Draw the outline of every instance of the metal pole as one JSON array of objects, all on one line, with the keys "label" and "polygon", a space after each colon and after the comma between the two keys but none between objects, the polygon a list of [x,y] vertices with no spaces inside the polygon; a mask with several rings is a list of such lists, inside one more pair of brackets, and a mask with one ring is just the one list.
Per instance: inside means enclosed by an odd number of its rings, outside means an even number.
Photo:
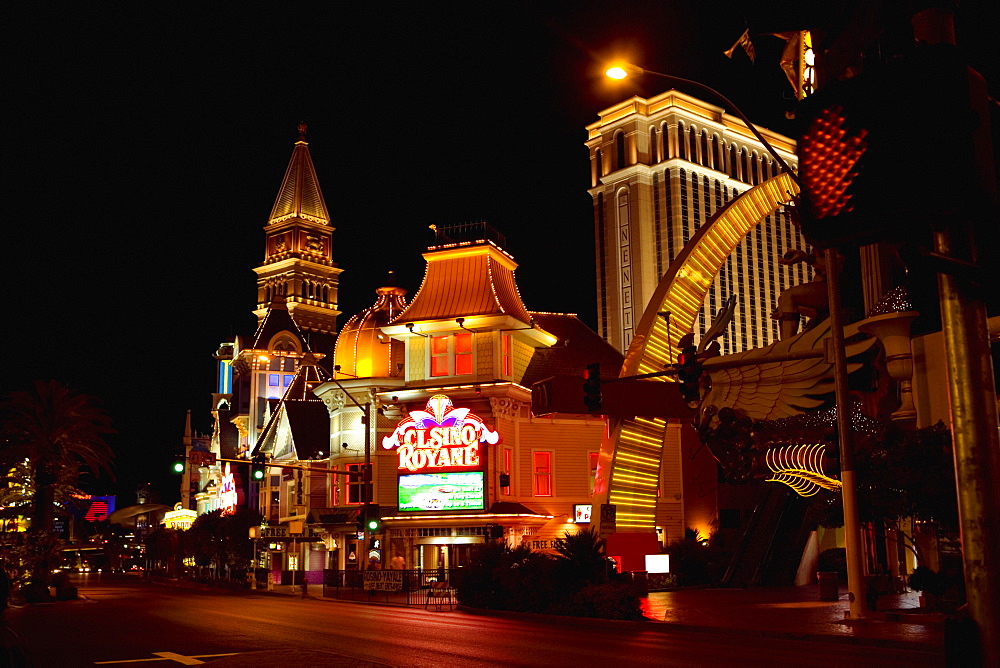
[{"label": "metal pole", "polygon": [[363,407],[363,421],[365,429],[364,468],[362,488],[363,508],[362,514],[365,519],[363,524],[364,534],[363,543],[364,557],[361,570],[366,570],[368,566],[369,536],[368,520],[371,500],[371,468],[370,454],[371,438],[371,402],[366,402]]},{"label": "metal pole", "polygon": [[849,618],[860,619],[865,617],[866,605],[860,523],[858,514],[854,462],[854,450],[847,366],[843,330],[843,318],[840,293],[839,278],[835,249],[825,249],[824,254],[831,328],[830,338],[833,357],[842,489],[842,496],[848,578]]},{"label": "metal pole", "polygon": [[[939,295],[951,410],[951,427],[967,602],[970,615],[978,629],[981,666],[1000,666],[1000,519],[1000,497],[996,489],[1000,481],[1000,432],[984,302],[971,282],[959,276],[938,272]],[[934,232],[935,251],[944,256],[953,255],[953,231],[947,230]]]}]

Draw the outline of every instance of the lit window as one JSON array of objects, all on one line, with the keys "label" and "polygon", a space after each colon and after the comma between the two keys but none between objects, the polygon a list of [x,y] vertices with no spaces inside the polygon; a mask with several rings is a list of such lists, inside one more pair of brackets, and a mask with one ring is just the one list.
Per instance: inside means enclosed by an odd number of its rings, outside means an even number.
[{"label": "lit window", "polygon": [[473,373],[472,356],[472,333],[462,333],[454,336],[455,358],[455,370],[454,375],[469,375]]},{"label": "lit window", "polygon": [[513,471],[512,460],[512,449],[508,448],[503,448],[503,470],[507,476],[506,482],[509,484],[501,487],[501,494],[506,495],[511,495],[510,476],[512,469]]},{"label": "lit window", "polygon": [[[348,476],[346,504],[359,504],[364,503],[363,490],[364,484],[363,482],[364,464],[350,464],[346,465],[345,470],[357,473],[357,476]],[[371,493],[372,482],[368,483],[369,497]]]},{"label": "lit window", "polygon": [[431,338],[431,353],[430,376],[435,377],[461,375],[471,375],[473,371],[473,349],[471,333],[461,333],[456,335],[436,336]]},{"label": "lit window", "polygon": [[588,453],[589,463],[589,494],[593,496],[596,483],[596,477],[599,455],[596,451]]},{"label": "lit window", "polygon": [[291,383],[294,377],[293,375],[284,375],[282,381],[283,386],[287,388]]},{"label": "lit window", "polygon": [[279,384],[279,374],[268,374],[268,385],[271,387],[277,387]]},{"label": "lit window", "polygon": [[503,376],[512,376],[512,371],[511,350],[512,346],[511,335],[507,334],[501,334],[501,367]]},{"label": "lit window", "polygon": [[533,453],[534,496],[552,496],[551,452],[546,452],[542,451]]}]

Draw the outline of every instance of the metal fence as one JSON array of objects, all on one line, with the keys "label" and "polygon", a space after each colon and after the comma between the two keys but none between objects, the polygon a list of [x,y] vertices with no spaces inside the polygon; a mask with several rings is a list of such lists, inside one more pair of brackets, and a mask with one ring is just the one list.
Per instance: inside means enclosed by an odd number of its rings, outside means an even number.
[{"label": "metal fence", "polygon": [[328,570],[323,570],[323,596],[334,599],[386,604],[403,605],[441,606],[455,604],[455,589],[464,573],[463,569],[405,570],[366,571],[356,570]]}]

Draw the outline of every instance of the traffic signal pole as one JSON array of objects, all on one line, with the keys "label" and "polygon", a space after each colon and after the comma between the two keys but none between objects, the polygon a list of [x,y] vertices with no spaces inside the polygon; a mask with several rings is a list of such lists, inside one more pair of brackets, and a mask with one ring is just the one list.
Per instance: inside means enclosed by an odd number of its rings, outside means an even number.
[{"label": "traffic signal pole", "polygon": [[851,619],[863,619],[866,615],[866,603],[861,536],[861,526],[858,512],[854,458],[854,447],[846,354],[837,255],[837,250],[830,248],[823,251],[823,259],[826,265],[826,274],[830,328],[830,347],[833,355],[837,427],[840,461],[848,585],[849,615]]}]

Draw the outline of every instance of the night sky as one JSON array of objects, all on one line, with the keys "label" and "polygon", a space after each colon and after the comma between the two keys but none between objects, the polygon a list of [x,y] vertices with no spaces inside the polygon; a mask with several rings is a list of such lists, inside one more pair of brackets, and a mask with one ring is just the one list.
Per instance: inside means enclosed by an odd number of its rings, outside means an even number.
[{"label": "night sky", "polygon": [[263,259],[263,231],[302,121],[334,227],[334,258],[341,268],[340,323],[369,305],[389,269],[413,295],[424,272],[421,254],[434,239],[428,228],[485,220],[506,236],[524,301],[530,310],[572,312],[596,327],[592,216],[585,125],[597,120],[599,111],[633,94],[654,95],[670,87],[654,77],[614,83],[602,76],[604,63],[616,57],[715,86],[760,125],[790,133],[791,92],[777,63],[782,41],[759,36],[755,63],[739,51],[731,61],[722,54],[742,32],[755,3],[732,3],[742,11],[724,12],[725,4],[697,2],[504,2],[492,3],[368,3],[369,8],[347,8],[346,3],[271,3],[260,7],[228,3],[11,3],[3,9],[7,122],[4,128],[4,232],[2,274],[7,314],[2,328],[6,360],[0,393],[29,388],[33,380],[54,378],[103,400],[119,431],[109,439],[118,454],[119,479],[93,481],[88,491],[120,494],[119,507],[133,502],[136,483],[151,482],[163,503],[177,500],[177,482],[167,472],[170,451],[181,442],[185,411],[191,408],[196,429],[209,431],[215,348],[232,334],[254,332],[255,266]]}]

